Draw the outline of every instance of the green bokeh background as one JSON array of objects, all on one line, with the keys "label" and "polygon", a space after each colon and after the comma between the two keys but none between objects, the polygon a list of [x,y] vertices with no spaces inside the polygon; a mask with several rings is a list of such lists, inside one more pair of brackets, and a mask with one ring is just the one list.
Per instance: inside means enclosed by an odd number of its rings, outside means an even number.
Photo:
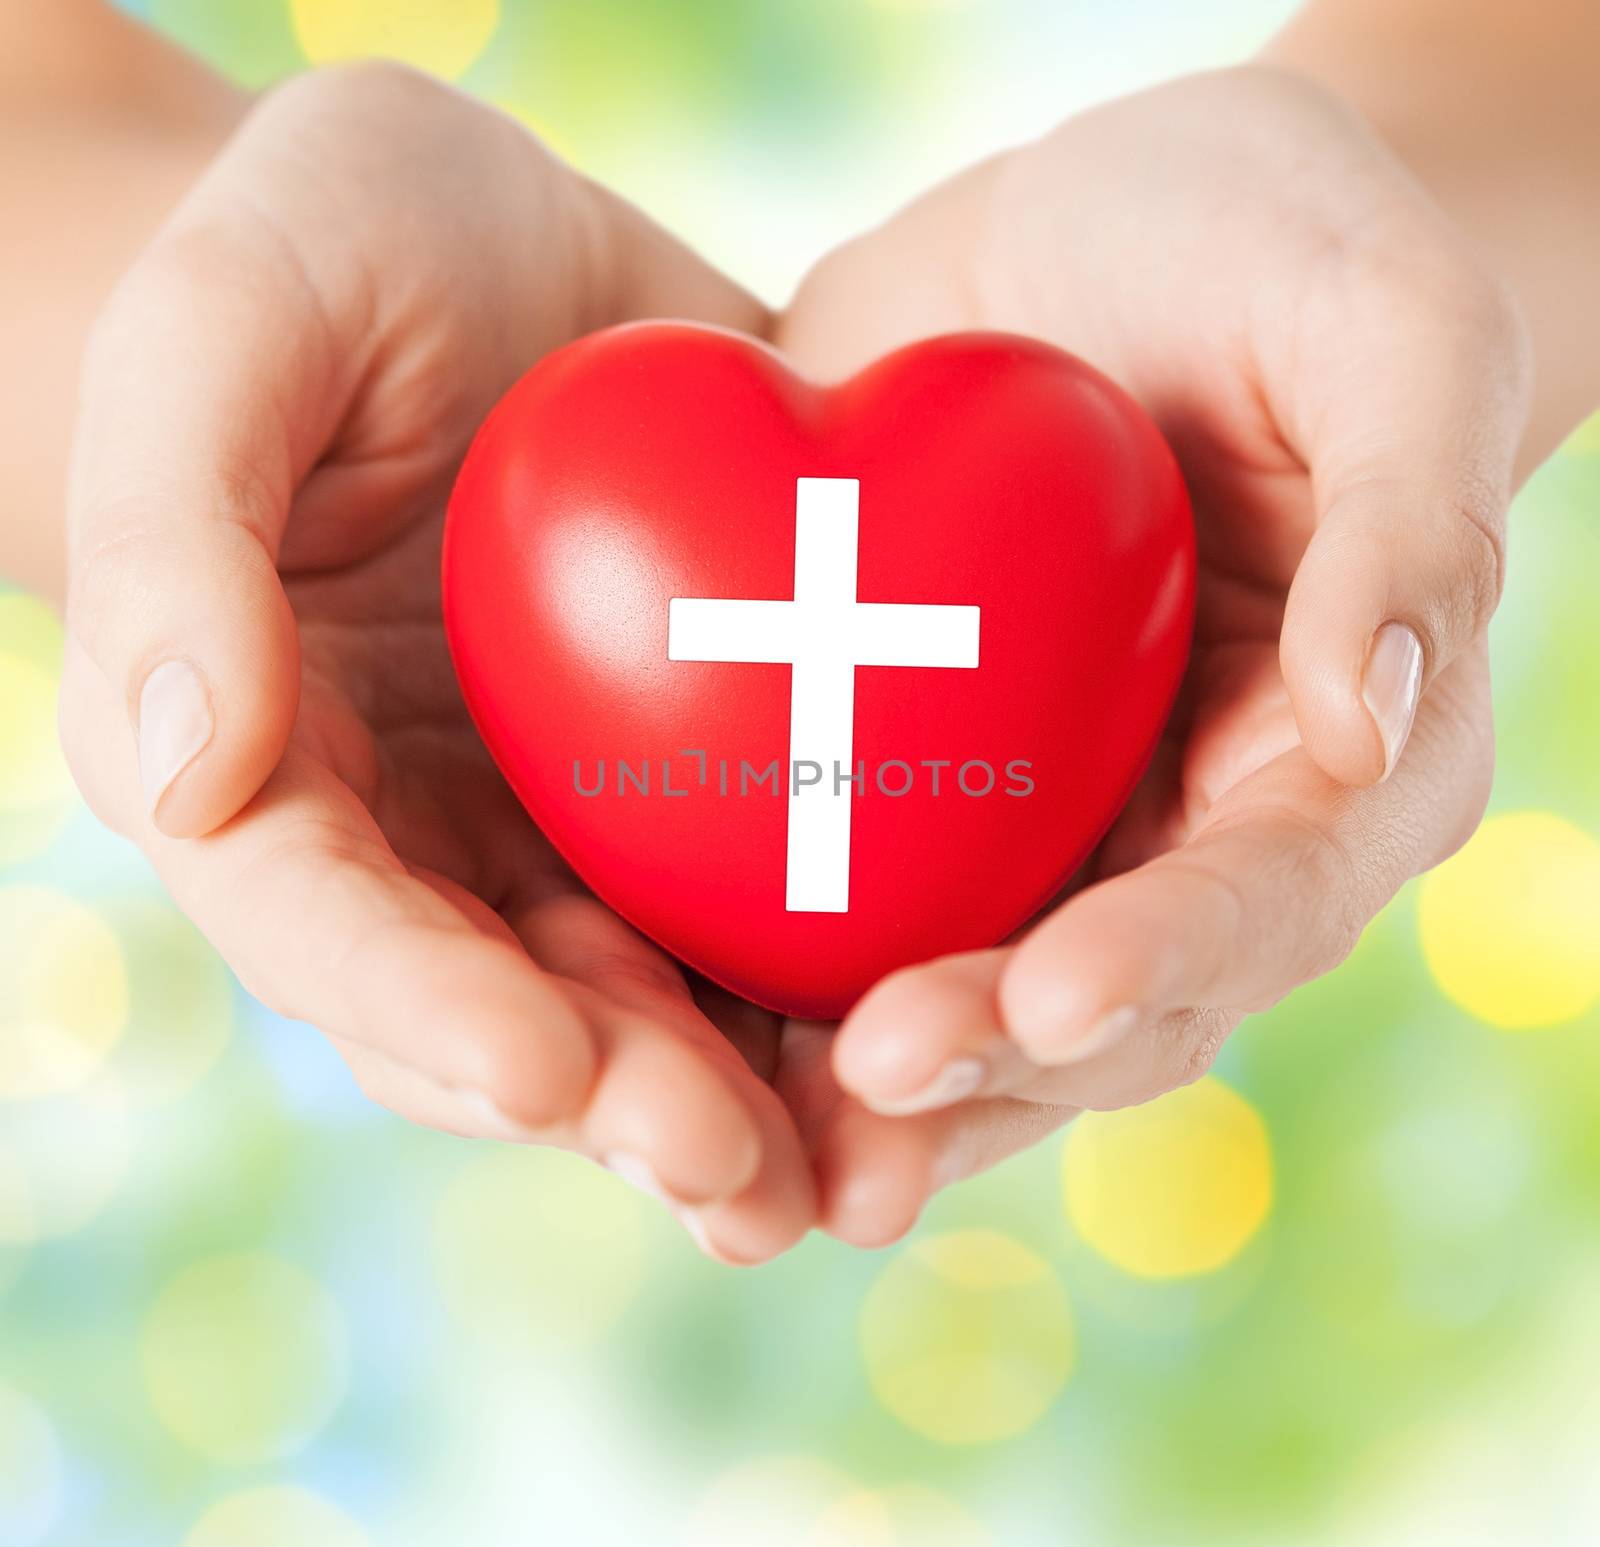
[{"label": "green bokeh background", "polygon": [[[816,1238],[766,1270],[740,1274],[703,1261],[652,1204],[567,1156],[476,1146],[410,1128],[365,1103],[322,1041],[253,1004],[161,894],[145,864],[68,795],[38,715],[59,658],[59,630],[38,603],[0,593],[0,756],[30,760],[0,788],[0,926],[22,942],[0,960],[0,1044],[19,1015],[48,1053],[55,1020],[105,1041],[81,1070],[0,1053],[0,1544],[102,1547],[658,1543],[888,1547],[1084,1543],[1590,1543],[1600,1539],[1600,1008],[1514,1032],[1473,1015],[1485,973],[1515,996],[1519,960],[1441,963],[1422,954],[1416,886],[1377,919],[1348,965],[1242,1030],[1216,1075],[1261,1118],[1270,1148],[1272,1209],[1220,1269],[1155,1280],[1129,1272],[1064,1209],[1059,1138],[936,1201],[906,1247],[868,1255]],[[611,181],[770,299],[781,299],[810,259],[937,175],[1110,92],[1244,55],[1293,9],[1287,0],[923,0],[506,0],[461,84],[525,115],[586,170]],[[1514,941],[1541,938],[1542,866],[1572,868],[1581,928],[1556,965],[1526,954],[1530,1005],[1553,970],[1600,993],[1600,642],[1592,596],[1600,565],[1600,431],[1591,426],[1538,475],[1516,506],[1510,591],[1495,629],[1501,761],[1491,819],[1549,811],[1572,826],[1516,876],[1460,865],[1424,908],[1462,897]],[[258,85],[307,63],[288,0],[148,0],[131,8],[239,79]],[[938,1265],[956,1249],[983,1270],[953,1277]],[[431,6],[446,44],[457,6]],[[953,1414],[976,1434],[949,1444]]]}]

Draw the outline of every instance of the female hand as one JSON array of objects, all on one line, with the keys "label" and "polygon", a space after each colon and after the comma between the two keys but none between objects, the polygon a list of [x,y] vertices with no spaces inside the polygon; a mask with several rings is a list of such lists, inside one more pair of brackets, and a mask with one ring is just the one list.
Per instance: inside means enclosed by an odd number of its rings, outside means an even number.
[{"label": "female hand", "polygon": [[630,209],[560,166],[509,120],[393,66],[303,76],[265,98],[120,286],[96,328],[87,360],[70,495],[69,647],[62,696],[63,737],[74,772],[98,816],[142,844],[177,900],[266,1004],[325,1029],[369,1095],[409,1117],[456,1133],[572,1145],[664,1194],[710,1251],[756,1261],[787,1247],[813,1220],[811,1177],[793,1121],[753,1063],[770,1062],[777,1032],[768,1017],[691,987],[671,962],[587,894],[545,844],[495,770],[465,712],[446,651],[438,600],[443,502],[472,432],[499,395],[539,355],[594,326],[665,313],[762,330],[762,309]]},{"label": "female hand", "polygon": [[845,1239],[875,1245],[905,1230],[934,1188],[1022,1148],[1081,1110],[1137,1103],[1201,1075],[1236,1021],[1336,965],[1396,887],[1464,842],[1482,814],[1493,765],[1485,629],[1501,590],[1505,514],[1528,400],[1528,353],[1517,310],[1403,166],[1336,100],[1289,73],[1246,68],[1179,82],[1083,115],[1038,142],[964,174],[818,265],[780,325],[779,343],[815,374],[832,379],[917,336],[963,328],[1003,328],[1041,336],[1094,362],[1141,400],[1174,445],[1195,502],[1200,564],[1196,639],[1185,689],[1147,778],[1066,901],[1009,946],[905,970],[873,989],[845,1021],[832,1048],[833,1070],[849,1098],[836,1109],[818,1147],[824,1225]]}]

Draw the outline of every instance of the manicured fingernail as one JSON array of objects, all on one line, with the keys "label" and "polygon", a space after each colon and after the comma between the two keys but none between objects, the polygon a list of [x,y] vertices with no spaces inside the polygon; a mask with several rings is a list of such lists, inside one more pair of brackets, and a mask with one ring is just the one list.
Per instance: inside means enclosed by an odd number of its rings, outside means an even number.
[{"label": "manicured fingernail", "polygon": [[196,669],[185,660],[171,660],[155,668],[146,679],[140,694],[138,736],[139,772],[147,809],[153,813],[172,782],[208,744],[214,732],[214,719],[208,689]]},{"label": "manicured fingernail", "polygon": [[677,1207],[677,1202],[662,1184],[652,1165],[640,1155],[624,1151],[609,1151],[602,1156],[602,1164],[616,1176],[655,1199]]},{"label": "manicured fingernail", "polygon": [[1140,1012],[1136,1006],[1123,1006],[1103,1014],[1081,1037],[1066,1046],[1052,1062],[1058,1064],[1069,1064],[1085,1061],[1103,1052],[1124,1038],[1132,1029],[1138,1020]]},{"label": "manicured fingernail", "polygon": [[905,1115],[950,1106],[972,1095],[984,1083],[987,1065],[981,1058],[969,1056],[954,1059],[945,1064],[925,1086],[909,1096],[893,1099],[876,1098],[870,1103],[875,1111],[886,1115]]},{"label": "manicured fingernail", "polygon": [[1378,728],[1385,750],[1385,765],[1382,777],[1387,778],[1397,763],[1410,732],[1420,697],[1423,660],[1422,648],[1416,634],[1404,624],[1391,621],[1378,630],[1372,642],[1363,679],[1363,699]]}]

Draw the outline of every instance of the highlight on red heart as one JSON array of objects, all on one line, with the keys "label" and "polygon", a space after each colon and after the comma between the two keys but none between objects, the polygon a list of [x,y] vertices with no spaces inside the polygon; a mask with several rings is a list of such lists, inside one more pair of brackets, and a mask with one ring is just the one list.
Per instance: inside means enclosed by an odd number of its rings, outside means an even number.
[{"label": "highlight on red heart", "polygon": [[1126,393],[1081,361],[1036,341],[997,333],[943,336],[905,348],[833,388],[806,383],[771,349],[729,332],[677,323],[641,323],[593,334],[544,359],[505,396],[474,441],[451,500],[443,560],[446,627],[467,702],[487,745],[534,820],[598,896],[687,964],[753,1001],[789,1014],[834,1018],[892,968],[994,943],[1028,920],[1082,864],[1125,802],[1152,755],[1185,665],[1193,615],[1195,537],[1181,475],[1157,429]]}]

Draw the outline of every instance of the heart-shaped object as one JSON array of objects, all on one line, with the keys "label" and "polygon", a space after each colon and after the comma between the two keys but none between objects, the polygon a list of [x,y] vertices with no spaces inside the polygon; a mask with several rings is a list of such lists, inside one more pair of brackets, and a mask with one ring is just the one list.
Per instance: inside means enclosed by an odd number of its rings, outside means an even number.
[{"label": "heart-shaped object", "polygon": [[547,356],[505,396],[474,440],[451,501],[445,542],[444,617],[467,703],[493,756],[539,827],[602,900],[689,965],[747,998],[787,1014],[833,1018],[894,967],[1000,941],[1049,899],[1096,845],[1148,763],[1184,668],[1194,607],[1194,536],[1183,480],[1159,432],[1128,395],[1086,364],[1037,341],[1001,334],[952,335],[914,344],[827,390],[802,381],[773,351],[737,335],[683,324],[650,322],[599,332]]}]

